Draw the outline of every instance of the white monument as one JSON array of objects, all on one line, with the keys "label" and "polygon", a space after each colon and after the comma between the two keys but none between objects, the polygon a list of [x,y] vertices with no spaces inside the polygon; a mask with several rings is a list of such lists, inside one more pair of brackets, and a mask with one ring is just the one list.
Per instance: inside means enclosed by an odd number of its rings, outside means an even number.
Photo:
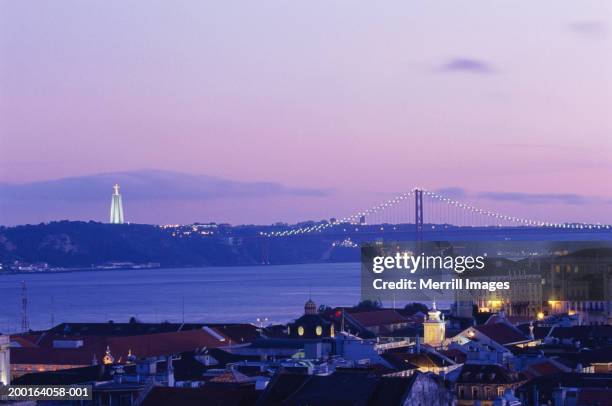
[{"label": "white monument", "polygon": [[114,191],[112,197],[111,207],[110,214],[110,224],[124,224],[124,216],[122,204],[122,200],[121,196],[119,192],[119,185],[115,184],[113,187]]}]

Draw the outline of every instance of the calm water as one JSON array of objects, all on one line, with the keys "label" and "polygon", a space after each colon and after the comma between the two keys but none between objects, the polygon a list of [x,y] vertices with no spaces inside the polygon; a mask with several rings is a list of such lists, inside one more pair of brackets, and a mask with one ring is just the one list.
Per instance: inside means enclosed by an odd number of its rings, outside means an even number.
[{"label": "calm water", "polygon": [[52,322],[101,322],[111,320],[126,323],[131,315],[145,322],[182,321],[183,307],[186,322],[254,322],[258,318],[268,318],[269,322],[285,322],[300,316],[310,291],[314,302],[334,306],[354,305],[358,303],[360,292],[359,263],[339,264],[315,264],[279,266],[203,268],[70,272],[72,273],[0,275],[0,332],[14,332],[19,329],[21,317],[21,282],[25,281],[27,286],[30,327],[34,329],[48,328]]}]

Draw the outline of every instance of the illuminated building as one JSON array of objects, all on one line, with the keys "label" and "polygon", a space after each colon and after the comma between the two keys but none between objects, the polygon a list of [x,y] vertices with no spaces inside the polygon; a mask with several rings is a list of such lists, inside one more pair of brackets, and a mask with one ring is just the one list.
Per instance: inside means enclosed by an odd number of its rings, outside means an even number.
[{"label": "illuminated building", "polygon": [[115,184],[113,187],[114,191],[112,197],[111,207],[110,212],[110,224],[124,224],[124,216],[122,204],[122,200],[121,196],[119,192],[119,185]]},{"label": "illuminated building", "polygon": [[8,335],[0,335],[0,385],[8,385],[10,382],[10,350],[9,348],[10,340]]},{"label": "illuminated building", "polygon": [[304,306],[304,315],[288,325],[288,333],[290,337],[299,338],[313,338],[334,337],[335,333],[333,323],[319,315],[317,311],[316,305],[313,301],[309,299]]},{"label": "illuminated building", "polygon": [[441,347],[445,339],[445,321],[440,318],[441,312],[436,309],[436,305],[434,300],[432,309],[428,313],[428,319],[424,323],[424,343],[433,347]]},{"label": "illuminated building", "polygon": [[498,290],[494,291],[486,290],[467,290],[461,293],[465,296],[473,298],[479,312],[484,312],[497,313],[503,309],[510,316],[520,316],[534,319],[542,309],[543,296],[544,296],[541,273],[536,270],[528,269],[520,269],[520,266],[510,261],[500,261],[499,267],[495,275],[489,275],[481,277],[470,277],[470,280],[488,282],[509,282],[511,287],[509,290]]},{"label": "illuminated building", "polygon": [[612,320],[612,302],[610,298],[612,294],[612,254],[609,249],[602,249],[580,250],[569,254],[556,257],[550,263],[545,271],[546,285],[545,293],[544,310],[547,315],[564,314],[578,317],[580,324],[610,324]]}]

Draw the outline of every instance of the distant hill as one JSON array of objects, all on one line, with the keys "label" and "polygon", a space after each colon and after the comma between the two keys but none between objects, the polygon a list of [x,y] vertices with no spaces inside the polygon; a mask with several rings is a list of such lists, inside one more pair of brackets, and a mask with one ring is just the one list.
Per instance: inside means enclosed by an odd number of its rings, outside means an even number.
[{"label": "distant hill", "polygon": [[[386,227],[383,232],[380,225],[361,225],[357,227],[346,224],[325,229],[321,232],[283,237],[261,237],[260,232],[280,231],[288,229],[286,225],[259,226],[255,225],[230,226],[226,224],[192,225],[165,228],[159,226],[139,224],[126,224],[120,225],[95,222],[61,221],[36,225],[24,225],[12,227],[0,227],[0,263],[6,266],[18,261],[31,264],[43,262],[52,267],[84,267],[99,266],[111,262],[158,263],[163,267],[206,266],[218,266],[336,262],[358,262],[360,258],[360,244],[375,241],[409,241],[415,239],[413,223]],[[575,230],[532,228],[499,228],[443,227],[426,225],[426,229],[435,231],[426,232],[425,239],[464,241],[520,240],[527,241],[612,241],[612,230]],[[307,221],[300,226],[316,224]]]},{"label": "distant hill", "polygon": [[293,263],[358,260],[358,250],[337,250],[335,255],[328,254],[330,243],[324,239],[310,239],[302,242],[279,240],[271,241],[258,237],[255,230],[245,232],[244,227],[236,229],[237,236],[232,236],[233,232],[231,228],[225,235],[209,236],[193,235],[182,237],[173,236],[171,232],[158,226],[137,224],[116,225],[93,222],[60,221],[44,224],[0,228],[0,262],[6,265],[19,261],[30,263],[44,262],[55,267],[89,267],[110,262],[159,263],[164,267],[179,266],[206,266],[257,265],[263,262],[280,263]]}]

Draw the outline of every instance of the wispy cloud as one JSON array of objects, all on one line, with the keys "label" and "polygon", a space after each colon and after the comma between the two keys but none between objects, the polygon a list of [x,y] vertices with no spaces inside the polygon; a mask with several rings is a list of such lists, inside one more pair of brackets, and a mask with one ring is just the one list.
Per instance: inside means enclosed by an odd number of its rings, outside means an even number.
[{"label": "wispy cloud", "polygon": [[457,187],[449,187],[445,188],[437,189],[436,192],[446,197],[455,199],[459,199],[463,197],[466,197],[467,193],[466,193],[465,189]]},{"label": "wispy cloud", "polygon": [[512,202],[524,204],[554,204],[577,205],[600,204],[612,204],[612,199],[598,196],[585,196],[576,194],[534,193],[510,192],[482,191],[469,191],[465,189],[457,187],[448,187],[435,190],[436,192],[446,197],[455,199],[478,200],[486,200],[502,202]]},{"label": "wispy cloud", "polygon": [[495,72],[495,69],[488,63],[481,60],[463,57],[454,58],[441,65],[437,70],[438,72],[447,73],[460,73],[483,74],[491,74]]},{"label": "wispy cloud", "polygon": [[602,37],[606,35],[608,31],[608,26],[605,21],[597,20],[585,20],[581,21],[577,21],[569,24],[570,31],[576,34],[584,37],[593,38],[598,38]]},{"label": "wispy cloud", "polygon": [[530,204],[543,204],[558,203],[570,205],[582,205],[594,203],[600,203],[601,199],[593,197],[587,197],[575,194],[556,194],[534,193],[504,192],[480,192],[476,197],[490,200],[501,201],[509,201]]},{"label": "wispy cloud", "polygon": [[206,200],[224,198],[254,198],[280,196],[309,196],[313,197],[330,195],[331,190],[326,189],[299,188],[286,186],[272,182],[240,182],[202,175],[196,175],[177,172],[153,170],[109,173],[21,184],[0,184],[0,200],[70,201],[75,202],[96,200],[107,197],[112,191],[112,185],[116,183],[120,184],[125,195],[132,200]]}]

